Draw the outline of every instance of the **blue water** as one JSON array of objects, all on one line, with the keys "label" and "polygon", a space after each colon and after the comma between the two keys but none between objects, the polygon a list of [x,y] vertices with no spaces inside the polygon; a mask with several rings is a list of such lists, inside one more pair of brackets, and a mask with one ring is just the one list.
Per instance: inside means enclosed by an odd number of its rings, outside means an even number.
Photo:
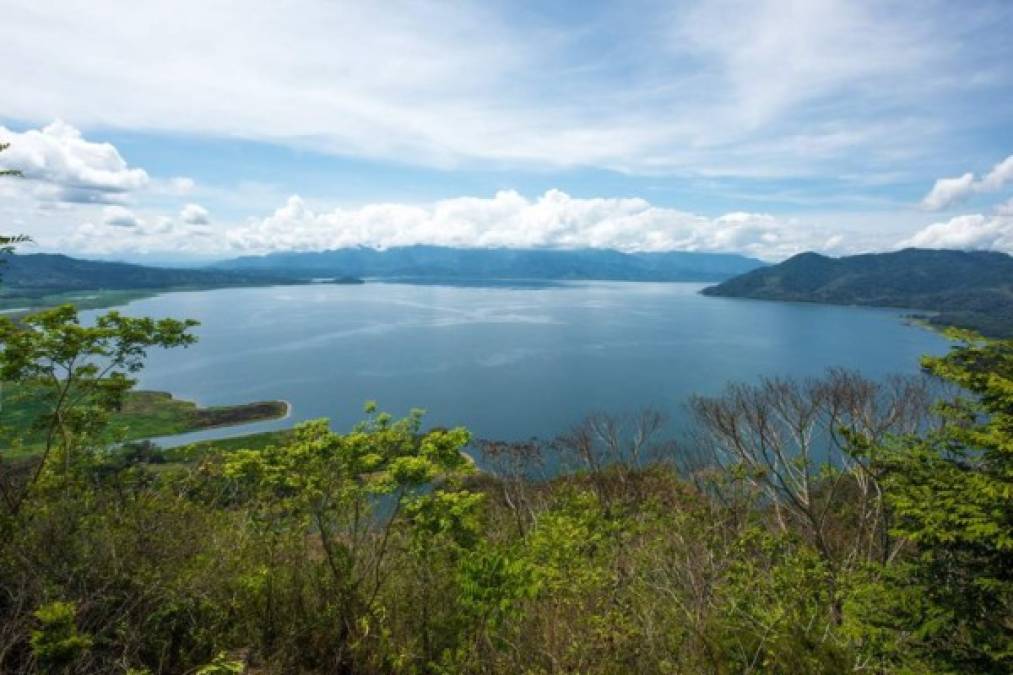
[{"label": "blue water", "polygon": [[671,414],[675,430],[684,416],[683,404],[691,393],[712,394],[734,379],[749,381],[763,375],[810,375],[835,365],[856,368],[870,376],[916,372],[919,355],[943,352],[948,344],[935,333],[903,323],[903,311],[701,297],[698,283],[580,283],[540,286],[475,287],[371,283],[359,286],[316,285],[171,293],[130,303],[120,310],[128,314],[198,319],[200,343],[186,350],[153,351],[139,384],[210,406],[279,398],[291,402],[291,418],[174,437],[163,445],[285,427],[299,420],[330,416],[336,429],[347,429],[360,419],[364,400],[377,400],[382,409],[401,415],[415,406],[427,410],[427,425],[465,425],[479,437],[505,439],[555,436],[592,411],[625,412],[648,404]]}]

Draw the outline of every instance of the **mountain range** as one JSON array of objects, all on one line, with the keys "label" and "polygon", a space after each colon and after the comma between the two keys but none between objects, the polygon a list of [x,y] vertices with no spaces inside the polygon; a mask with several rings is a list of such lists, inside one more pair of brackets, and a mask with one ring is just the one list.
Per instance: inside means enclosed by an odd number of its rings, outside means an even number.
[{"label": "mountain range", "polygon": [[0,261],[0,294],[7,297],[33,298],[55,293],[90,290],[155,290],[172,288],[264,285],[297,282],[294,278],[267,271],[233,271],[217,269],[179,269],[155,267],[124,263],[87,260],[56,254],[4,255]]},{"label": "mountain range", "polygon": [[80,291],[147,291],[302,283],[323,277],[356,282],[358,277],[425,282],[526,280],[720,281],[702,292],[706,295],[771,300],[896,307],[932,312],[929,322],[973,329],[993,337],[1013,337],[1013,257],[1000,252],[909,249],[893,252],[833,258],[815,253],[802,253],[773,266],[741,255],[685,252],[625,253],[613,250],[460,249],[426,246],[387,249],[351,248],[319,252],[292,252],[236,258],[201,268],[170,268],[78,259],[59,254],[4,255],[0,273],[0,305],[17,307],[67,301],[58,297],[41,302],[47,296]]},{"label": "mountain range", "polygon": [[833,258],[810,252],[797,255],[775,265],[751,271],[704,290],[705,295],[771,300],[815,302],[833,304],[896,307],[929,311],[935,313],[927,319],[934,324],[969,328],[994,337],[1013,337],[1013,257],[999,252],[913,249],[905,249],[900,251]]},{"label": "mountain range", "polygon": [[270,272],[303,278],[343,275],[412,280],[542,279],[549,280],[690,281],[720,281],[763,266],[759,260],[733,254],[682,252],[633,253],[602,249],[557,250],[545,249],[465,249],[418,245],[380,250],[362,247],[316,252],[288,252],[238,258],[215,264],[217,268],[226,270]]},{"label": "mountain range", "polygon": [[459,249],[423,246],[386,249],[354,248],[320,252],[294,252],[233,259],[198,268],[176,268],[80,259],[58,254],[14,254],[0,257],[0,306],[9,308],[45,305],[73,300],[61,294],[89,291],[148,291],[303,283],[326,277],[340,283],[360,282],[359,277],[425,282],[452,282],[532,279],[537,280],[720,281],[763,265],[759,261],[736,255],[677,252],[668,253],[628,254],[610,250],[575,250]]}]

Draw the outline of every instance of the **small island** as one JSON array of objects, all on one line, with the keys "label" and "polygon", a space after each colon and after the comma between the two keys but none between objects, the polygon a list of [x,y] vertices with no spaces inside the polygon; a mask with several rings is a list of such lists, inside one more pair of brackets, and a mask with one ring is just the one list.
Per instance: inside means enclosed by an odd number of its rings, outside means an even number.
[{"label": "small island", "polygon": [[361,278],[353,276],[342,276],[338,277],[313,278],[310,283],[317,284],[342,285],[360,285],[365,283],[365,280]]}]

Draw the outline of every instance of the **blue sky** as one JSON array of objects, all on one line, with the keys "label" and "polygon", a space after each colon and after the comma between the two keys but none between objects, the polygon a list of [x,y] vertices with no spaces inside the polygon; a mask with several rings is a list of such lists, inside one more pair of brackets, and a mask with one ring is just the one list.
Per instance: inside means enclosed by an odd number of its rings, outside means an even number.
[{"label": "blue sky", "polygon": [[8,229],[31,233],[38,249],[129,259],[198,260],[278,250],[429,243],[462,246],[597,247],[733,251],[774,260],[808,248],[836,254],[910,246],[1013,249],[1013,134],[1013,2],[867,2],[830,0],[725,2],[429,2],[360,3],[301,0],[236,4],[217,0],[144,3],[3,0],[0,141],[12,143],[0,164],[21,169],[27,178],[0,184],[0,215]]}]

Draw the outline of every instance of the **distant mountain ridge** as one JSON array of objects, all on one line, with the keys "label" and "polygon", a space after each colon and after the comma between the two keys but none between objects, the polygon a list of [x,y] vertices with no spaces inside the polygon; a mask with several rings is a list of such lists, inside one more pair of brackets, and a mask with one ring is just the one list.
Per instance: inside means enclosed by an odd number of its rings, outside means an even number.
[{"label": "distant mountain ridge", "polygon": [[89,290],[150,290],[180,287],[207,287],[255,285],[295,282],[292,278],[270,272],[252,271],[248,272],[211,269],[188,269],[152,267],[126,263],[85,260],[58,254],[12,254],[0,258],[0,295],[31,297],[52,293]]},{"label": "distant mountain ridge", "polygon": [[1013,257],[1001,252],[911,249],[900,251],[833,258],[810,252],[797,255],[776,265],[751,271],[704,290],[705,295],[773,300],[814,302],[837,304],[900,307],[938,312],[930,321],[935,324],[970,328],[995,337],[1013,337]]},{"label": "distant mountain ridge", "polygon": [[380,250],[366,247],[348,248],[317,252],[289,252],[238,258],[217,263],[214,267],[218,269],[252,271],[272,271],[305,278],[336,275],[427,280],[524,279],[567,280],[677,281],[720,281],[763,266],[761,261],[734,254],[681,252],[629,253],[605,249],[467,249],[419,245]]}]

